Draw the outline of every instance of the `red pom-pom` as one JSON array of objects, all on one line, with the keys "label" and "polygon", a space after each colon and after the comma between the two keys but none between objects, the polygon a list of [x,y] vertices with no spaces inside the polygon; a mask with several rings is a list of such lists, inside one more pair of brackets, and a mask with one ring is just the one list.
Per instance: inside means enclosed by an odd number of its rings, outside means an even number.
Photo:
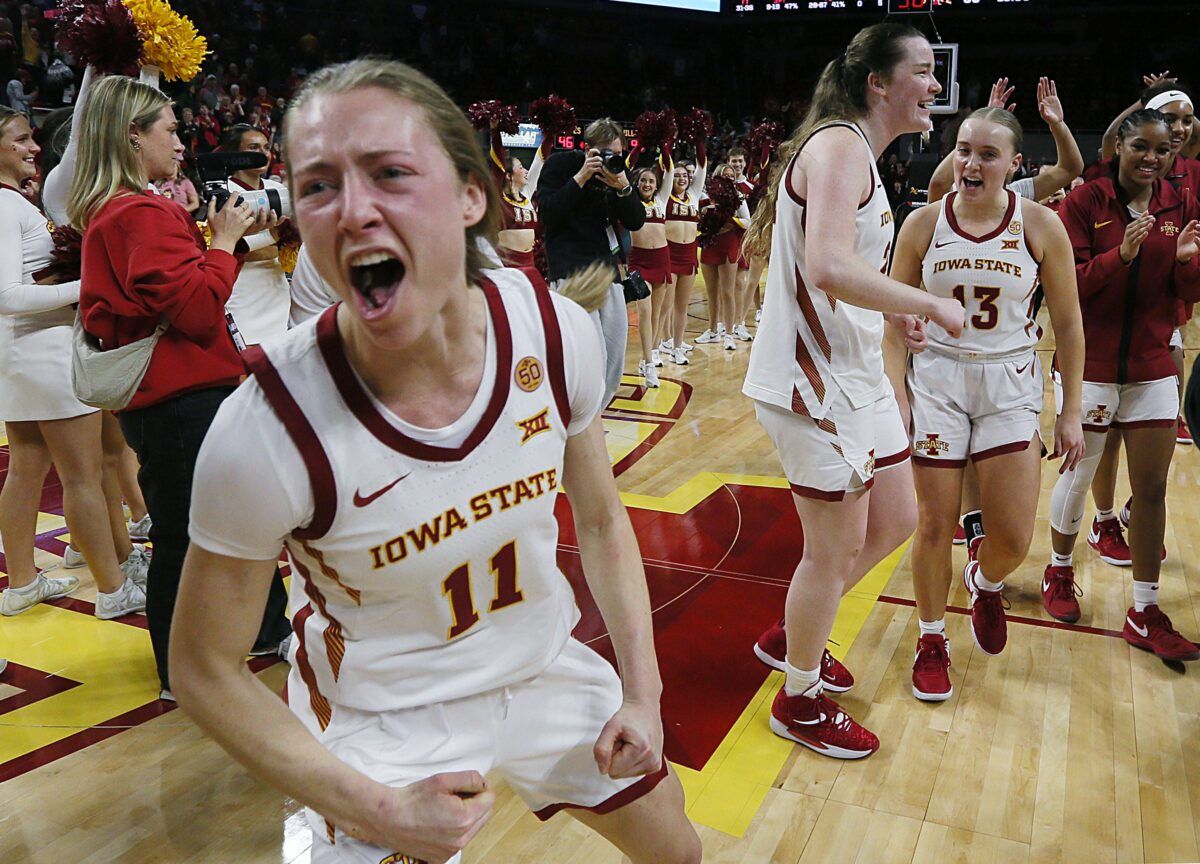
[{"label": "red pom-pom", "polygon": [[62,7],[57,32],[58,45],[79,62],[90,65],[103,74],[116,74],[137,77],[143,57],[142,40],[129,9],[118,0],[68,0]]},{"label": "red pom-pom", "polygon": [[639,148],[645,151],[650,151],[671,141],[675,138],[677,131],[675,112],[668,108],[662,112],[644,111],[635,122],[635,132],[637,136]]},{"label": "red pom-pom", "polygon": [[561,135],[574,132],[576,125],[576,118],[575,109],[564,99],[554,94],[533,101],[530,105],[530,116],[547,137],[556,138]]},{"label": "red pom-pom", "polygon": [[678,116],[677,121],[679,139],[694,144],[705,142],[713,134],[714,124],[711,115],[698,107]]},{"label": "red pom-pom", "polygon": [[302,241],[300,233],[296,224],[291,218],[281,220],[277,225],[276,230],[278,236],[277,245],[281,246],[292,245],[299,247]]},{"label": "red pom-pom", "polygon": [[734,217],[742,202],[742,197],[733,181],[721,176],[713,176],[708,179],[706,193],[712,205],[701,214],[698,225],[698,243],[702,248],[712,244],[720,230]]},{"label": "red pom-pom", "polygon": [[471,104],[466,111],[471,122],[476,128],[487,129],[493,126],[501,132],[508,134],[516,134],[519,130],[520,118],[517,106],[504,104],[498,100],[489,100]]},{"label": "red pom-pom", "polygon": [[772,121],[765,121],[755,126],[743,140],[743,147],[757,158],[765,160],[775,153],[786,135],[786,131],[782,124]]},{"label": "red pom-pom", "polygon": [[53,254],[54,262],[32,274],[35,279],[42,282],[52,281],[54,284],[80,279],[82,251],[82,235],[70,225],[56,227],[52,234],[54,245]]}]

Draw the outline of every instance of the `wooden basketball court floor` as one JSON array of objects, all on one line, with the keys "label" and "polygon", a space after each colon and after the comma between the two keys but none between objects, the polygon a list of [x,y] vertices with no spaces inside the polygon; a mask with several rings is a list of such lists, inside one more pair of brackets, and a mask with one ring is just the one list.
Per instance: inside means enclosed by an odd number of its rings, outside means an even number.
[{"label": "wooden basketball court floor", "polygon": [[[881,737],[881,751],[858,763],[825,759],[773,736],[767,728],[768,705],[782,677],[756,662],[750,649],[758,633],[780,615],[789,576],[800,555],[802,536],[778,462],[740,389],[749,353],[741,343],[735,353],[698,345],[690,367],[665,366],[660,390],[646,390],[631,376],[605,414],[610,453],[645,556],[665,686],[663,707],[667,754],[679,771],[710,862],[833,864],[899,862],[1179,862],[1200,860],[1200,667],[1169,666],[1128,646],[1118,636],[1131,595],[1128,571],[1105,565],[1081,541],[1076,564],[1084,614],[1078,626],[1055,623],[1040,609],[1039,580],[1050,549],[1045,509],[1055,472],[1046,464],[1035,539],[1028,560],[1009,581],[1009,645],[1001,657],[985,657],[972,644],[961,583],[954,583],[947,623],[952,644],[954,697],[943,704],[921,704],[910,695],[910,672],[917,632],[906,546],[878,567],[845,601],[832,639],[858,680],[842,702]],[[123,862],[307,862],[310,839],[299,804],[250,778],[173,706],[159,701],[144,618],[99,623],[91,615],[95,586],[85,570],[76,595],[0,621],[0,656],[11,660],[0,682],[0,863]],[[563,814],[540,824],[502,784],[493,818],[464,856],[467,863],[617,864],[621,854]],[[1162,604],[1184,635],[1200,636],[1199,461],[1194,447],[1177,447],[1171,475]],[[584,616],[578,635],[605,654],[609,646],[580,577],[574,534],[564,521],[559,563],[579,589]],[[42,498],[39,566],[57,563],[67,539],[57,483],[50,481]],[[261,678],[280,690],[287,665],[258,659]],[[7,441],[0,437],[0,472],[7,463]],[[634,331],[626,368],[636,368]]]}]

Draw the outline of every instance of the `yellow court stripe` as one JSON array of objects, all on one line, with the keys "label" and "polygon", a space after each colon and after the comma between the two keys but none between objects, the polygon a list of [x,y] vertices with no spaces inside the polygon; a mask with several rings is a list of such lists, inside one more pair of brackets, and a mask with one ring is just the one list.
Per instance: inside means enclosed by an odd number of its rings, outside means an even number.
[{"label": "yellow court stripe", "polygon": [[0,764],[153,701],[158,694],[158,682],[148,644],[148,635],[143,629],[101,621],[91,616],[41,603],[34,609],[6,621],[0,631],[0,655],[20,664],[79,681],[82,685],[3,715],[4,730],[0,737]]},{"label": "yellow court stripe", "polygon": [[[775,694],[784,681],[781,673],[771,672],[701,771],[676,765],[685,792],[687,813],[693,821],[740,838],[745,834],[792,751],[793,744],[774,735],[769,728],[770,707]],[[907,542],[881,562],[842,600],[831,636],[831,652],[841,659],[845,656],[906,551]],[[726,484],[787,489],[788,481],[779,477],[701,472],[663,497],[622,493],[622,501],[628,506],[683,515]]]}]

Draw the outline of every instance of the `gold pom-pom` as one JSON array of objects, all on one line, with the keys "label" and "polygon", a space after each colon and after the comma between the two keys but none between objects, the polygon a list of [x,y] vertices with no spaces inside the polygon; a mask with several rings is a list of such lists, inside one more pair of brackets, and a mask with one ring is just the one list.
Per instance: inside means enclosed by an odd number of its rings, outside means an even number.
[{"label": "gold pom-pom", "polygon": [[173,10],[166,0],[121,0],[128,9],[143,40],[143,51],[146,63],[158,67],[168,80],[190,81],[198,75],[207,50],[206,40],[200,35],[191,21]]},{"label": "gold pom-pom", "polygon": [[212,239],[213,234],[208,222],[204,221],[196,224],[202,236],[204,243],[206,249],[211,247]]},{"label": "gold pom-pom", "polygon": [[293,274],[297,265],[299,248],[299,244],[294,244],[280,244],[278,248],[278,259],[280,267],[289,275]]}]

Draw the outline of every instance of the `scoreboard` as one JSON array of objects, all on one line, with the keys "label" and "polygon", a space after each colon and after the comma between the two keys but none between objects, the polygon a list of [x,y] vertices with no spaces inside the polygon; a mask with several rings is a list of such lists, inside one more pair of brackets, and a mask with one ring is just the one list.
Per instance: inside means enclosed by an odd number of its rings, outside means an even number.
[{"label": "scoreboard", "polygon": [[785,14],[835,16],[839,14],[867,13],[884,14],[977,13],[1043,8],[1049,5],[1053,0],[732,0],[728,6],[735,13],[760,15]]}]

